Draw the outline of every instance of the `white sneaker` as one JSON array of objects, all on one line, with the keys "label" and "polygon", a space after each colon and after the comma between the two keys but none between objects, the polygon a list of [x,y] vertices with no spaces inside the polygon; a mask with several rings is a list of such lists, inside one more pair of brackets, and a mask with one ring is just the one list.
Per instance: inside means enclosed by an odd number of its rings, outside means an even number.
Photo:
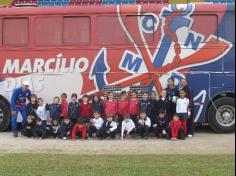
[{"label": "white sneaker", "polygon": [[167,133],[164,129],[162,133],[164,135],[166,135]]},{"label": "white sneaker", "polygon": [[64,136],[63,140],[67,140],[66,136],[65,138]]},{"label": "white sneaker", "polygon": [[189,138],[193,138],[193,135],[189,134],[188,136]]}]

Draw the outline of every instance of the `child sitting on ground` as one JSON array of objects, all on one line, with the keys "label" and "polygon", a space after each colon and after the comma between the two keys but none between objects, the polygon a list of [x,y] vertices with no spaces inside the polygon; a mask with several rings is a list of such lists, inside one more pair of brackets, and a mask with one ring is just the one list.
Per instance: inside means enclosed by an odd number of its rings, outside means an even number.
[{"label": "child sitting on ground", "polygon": [[98,131],[99,137],[102,139],[109,137],[112,137],[110,138],[114,139],[116,138],[117,130],[117,124],[114,120],[113,122],[113,116],[111,115],[107,115],[107,121],[103,123],[103,127]]},{"label": "child sitting on ground", "polygon": [[148,139],[149,135],[149,131],[151,126],[151,121],[149,117],[147,117],[147,113],[144,111],[142,112],[140,112],[140,119],[138,123],[138,131],[141,137],[145,139]]},{"label": "child sitting on ground", "polygon": [[63,120],[61,125],[60,128],[61,138],[62,136],[63,140],[66,140],[71,137],[72,127],[73,129],[73,124],[70,119],[69,117],[65,117]]},{"label": "child sitting on ground", "polygon": [[31,116],[32,118],[36,118],[37,117],[36,110],[38,109],[37,96],[34,94],[32,94],[30,98],[30,102],[28,103],[26,108],[27,112],[27,116]]},{"label": "child sitting on ground", "polygon": [[174,115],[173,119],[170,123],[170,131],[171,139],[174,141],[178,139],[184,139],[184,134],[183,130],[182,123],[180,120],[178,115]]},{"label": "child sitting on ground", "polygon": [[48,136],[45,135],[47,134],[46,127],[43,123],[41,119],[39,118],[37,118],[36,121],[36,123],[33,129],[33,137],[36,138],[44,139]]},{"label": "child sitting on ground", "polygon": [[60,124],[58,118],[54,118],[53,120],[52,118],[52,123],[49,129],[50,136],[54,138],[60,138],[61,136],[60,128]]},{"label": "child sitting on ground", "polygon": [[121,134],[121,139],[122,141],[125,137],[134,136],[136,132],[135,125],[133,121],[131,120],[129,115],[127,113],[125,116],[124,114],[124,119],[122,123]]},{"label": "child sitting on ground", "polygon": [[99,137],[98,131],[102,128],[104,121],[101,117],[101,113],[100,115],[99,111],[95,111],[94,114],[94,118],[90,120],[92,121],[90,122],[91,124],[89,130],[89,137],[92,138],[92,137],[94,138]]},{"label": "child sitting on ground", "polygon": [[74,125],[76,123],[79,117],[79,102],[77,100],[77,94],[73,93],[75,94],[72,94],[71,98],[71,102],[69,103],[68,110],[68,115]]},{"label": "child sitting on ground", "polygon": [[159,116],[155,117],[153,120],[153,131],[156,137],[161,138],[162,136],[166,136],[168,140],[170,138],[169,135],[169,120],[166,114],[165,110],[161,110],[159,114]]},{"label": "child sitting on ground", "polygon": [[87,126],[84,122],[83,120],[79,119],[75,125],[74,126],[72,132],[72,140],[76,140],[77,136],[82,137],[82,140],[86,140],[87,134]]},{"label": "child sitting on ground", "polygon": [[26,127],[25,125],[22,131],[22,134],[26,137],[30,138],[33,137],[34,122],[35,117],[34,117],[30,115],[27,117],[27,122]]}]

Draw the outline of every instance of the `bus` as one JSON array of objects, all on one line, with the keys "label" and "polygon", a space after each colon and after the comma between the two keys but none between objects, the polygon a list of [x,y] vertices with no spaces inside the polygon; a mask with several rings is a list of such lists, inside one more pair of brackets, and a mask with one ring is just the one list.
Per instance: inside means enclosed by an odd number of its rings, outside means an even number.
[{"label": "bus", "polygon": [[181,78],[187,78],[194,92],[195,123],[202,124],[209,124],[213,130],[219,133],[226,133],[235,131],[235,9],[234,4],[220,4],[198,3],[193,4],[114,5],[102,6],[41,7],[1,8],[0,13],[0,131],[6,130],[9,126],[11,117],[10,102],[11,95],[14,89],[21,85],[23,81],[29,81],[31,90],[39,96],[44,98],[48,103],[55,96],[65,92],[69,95],[75,92],[80,95],[103,94],[104,88],[111,87],[118,87],[122,90],[128,90],[134,86],[146,87],[148,91],[154,90],[160,93],[166,86],[168,78],[173,78],[178,86]]}]

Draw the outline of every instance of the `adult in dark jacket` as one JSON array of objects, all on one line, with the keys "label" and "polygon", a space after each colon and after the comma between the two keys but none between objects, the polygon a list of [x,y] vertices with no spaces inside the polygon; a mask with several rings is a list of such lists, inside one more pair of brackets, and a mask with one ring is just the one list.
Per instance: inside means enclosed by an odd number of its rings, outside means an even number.
[{"label": "adult in dark jacket", "polygon": [[186,97],[190,100],[190,104],[191,114],[187,122],[188,133],[188,137],[193,137],[194,133],[194,100],[192,88],[188,85],[188,83],[187,79],[183,78],[182,80],[181,78],[181,89],[183,89],[186,93]]}]

